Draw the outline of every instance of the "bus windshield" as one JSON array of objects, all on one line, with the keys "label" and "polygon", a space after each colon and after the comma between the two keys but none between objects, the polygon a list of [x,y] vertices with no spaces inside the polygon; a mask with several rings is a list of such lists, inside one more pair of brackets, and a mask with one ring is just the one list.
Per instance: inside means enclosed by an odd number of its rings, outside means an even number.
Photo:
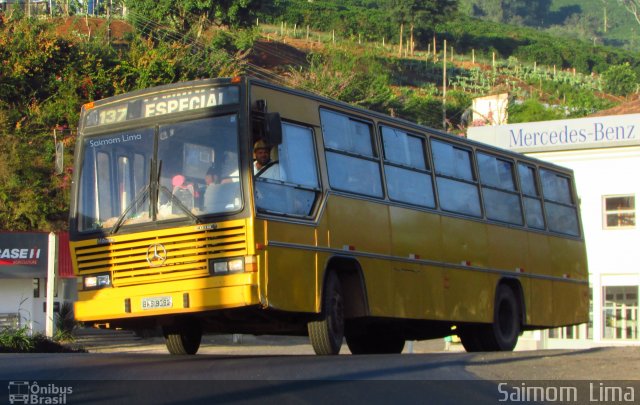
[{"label": "bus windshield", "polygon": [[84,143],[78,202],[78,231],[111,230],[112,234],[123,226],[175,219],[191,219],[196,222],[200,216],[238,211],[242,206],[239,177],[238,136],[238,119],[236,114],[220,116],[110,133],[86,138]]}]

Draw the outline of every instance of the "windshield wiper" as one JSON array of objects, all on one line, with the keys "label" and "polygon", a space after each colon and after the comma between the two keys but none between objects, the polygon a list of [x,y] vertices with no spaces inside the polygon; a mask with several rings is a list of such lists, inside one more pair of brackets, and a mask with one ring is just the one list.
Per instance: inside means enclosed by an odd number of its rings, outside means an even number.
[{"label": "windshield wiper", "polygon": [[150,186],[150,218],[155,222],[157,219],[157,210],[159,194],[159,182],[162,166],[162,159],[157,164],[157,169],[156,166],[156,162],[154,158],[151,159]]},{"label": "windshield wiper", "polygon": [[149,193],[150,186],[151,185],[147,184],[134,200],[117,219],[116,223],[115,223],[110,232],[111,235],[116,233],[122,225],[130,212],[135,206],[137,210],[138,205],[142,202],[143,198]]},{"label": "windshield wiper", "polygon": [[157,214],[157,203],[159,199],[159,194],[161,190],[169,196],[171,203],[176,205],[178,207],[192,219],[194,223],[201,223],[201,220],[195,215],[169,190],[164,186],[160,186],[159,182],[162,165],[162,160],[159,161],[157,165],[157,170],[155,170],[155,163],[152,158],[149,182],[138,195],[136,198],[117,219],[117,220],[110,232],[111,235],[116,233],[123,224],[130,212],[135,208],[137,209],[146,196],[149,195],[150,201],[150,216],[155,222]]},{"label": "windshield wiper", "polygon": [[[157,206],[159,199],[159,195],[160,191],[163,191],[169,195],[169,198],[172,204],[177,203],[177,206],[184,212],[192,219],[194,223],[201,223],[200,219],[191,212],[189,208],[184,205],[168,188],[164,186],[160,186],[160,181],[162,165],[162,160],[159,160],[155,179],[152,178],[150,183],[152,188],[151,191],[152,200],[151,203],[152,204],[151,211],[153,220],[156,221],[157,210]],[[153,169],[151,173],[154,173]]]}]

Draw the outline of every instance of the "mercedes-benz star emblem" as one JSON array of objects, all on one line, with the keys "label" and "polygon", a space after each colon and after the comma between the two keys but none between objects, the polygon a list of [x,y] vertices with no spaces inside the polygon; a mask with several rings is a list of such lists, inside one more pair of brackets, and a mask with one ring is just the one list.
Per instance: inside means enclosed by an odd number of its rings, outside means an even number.
[{"label": "mercedes-benz star emblem", "polygon": [[147,261],[151,267],[158,267],[162,266],[165,262],[167,258],[167,252],[165,247],[161,244],[153,244],[148,247],[146,257]]}]

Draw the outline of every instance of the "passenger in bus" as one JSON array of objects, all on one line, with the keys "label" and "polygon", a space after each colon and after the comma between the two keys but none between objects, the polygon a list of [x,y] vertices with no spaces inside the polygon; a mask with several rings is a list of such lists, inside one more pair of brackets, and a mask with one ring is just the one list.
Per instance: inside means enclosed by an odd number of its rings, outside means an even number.
[{"label": "passenger in bus", "polygon": [[217,213],[227,211],[232,211],[240,207],[240,191],[239,182],[233,180],[229,177],[222,178],[220,167],[213,165],[207,170],[205,175],[206,189],[204,193],[203,206],[204,213]]},{"label": "passenger in bus", "polygon": [[215,183],[219,183],[219,174],[214,165],[211,165],[207,171],[204,178],[205,184],[205,188],[209,186],[210,184]]},{"label": "passenger in bus", "polygon": [[[172,193],[174,197],[178,199],[187,209],[192,210],[195,205],[195,200],[198,196],[194,185],[186,181],[186,178],[182,175],[178,174],[173,177],[172,180],[173,189]],[[180,214],[180,208],[176,205],[172,205],[172,214]]]}]

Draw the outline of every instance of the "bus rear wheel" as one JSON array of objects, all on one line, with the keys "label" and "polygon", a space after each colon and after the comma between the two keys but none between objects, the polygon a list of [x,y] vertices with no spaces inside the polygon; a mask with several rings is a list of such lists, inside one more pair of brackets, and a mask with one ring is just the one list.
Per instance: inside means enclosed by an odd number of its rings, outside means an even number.
[{"label": "bus rear wheel", "polygon": [[309,322],[307,325],[308,332],[311,344],[316,354],[321,355],[334,355],[338,354],[342,345],[344,334],[344,304],[340,282],[337,276],[334,272],[330,272],[327,276],[322,298],[322,302],[323,314],[321,320]]},{"label": "bus rear wheel", "polygon": [[192,355],[196,354],[201,343],[202,333],[200,325],[194,321],[184,321],[174,325],[162,327],[165,340],[165,343],[170,354],[175,355]]},{"label": "bus rear wheel", "polygon": [[503,283],[497,287],[494,308],[494,322],[490,324],[467,325],[461,327],[459,335],[463,346],[467,352],[490,351],[512,351],[515,347],[517,343],[521,328],[520,305],[515,293],[513,289]]},{"label": "bus rear wheel", "polygon": [[519,302],[513,289],[505,284],[502,284],[497,287],[494,309],[494,321],[483,336],[483,341],[487,351],[512,351],[516,346],[521,329],[520,309]]}]

